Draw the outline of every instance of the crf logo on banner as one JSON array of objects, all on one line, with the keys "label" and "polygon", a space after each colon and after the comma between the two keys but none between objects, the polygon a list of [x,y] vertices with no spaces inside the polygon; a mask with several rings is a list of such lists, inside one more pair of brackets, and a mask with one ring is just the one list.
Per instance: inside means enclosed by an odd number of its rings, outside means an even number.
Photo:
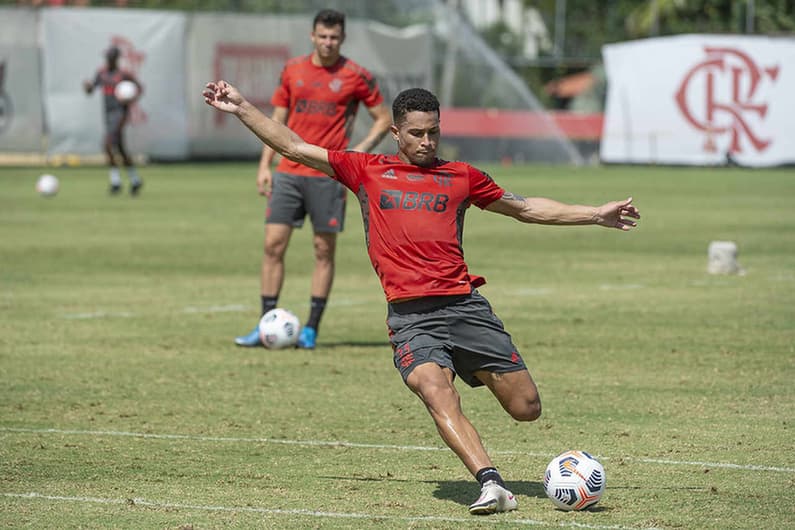
[{"label": "crf logo on banner", "polygon": [[749,55],[736,48],[704,47],[706,58],[687,72],[675,96],[676,103],[687,121],[696,128],[705,132],[704,151],[717,152],[715,136],[730,135],[729,153],[741,153],[744,138],[757,152],[764,152],[774,139],[765,137],[759,129],[768,112],[768,103],[761,89],[767,81],[774,84],[779,74],[779,65],[766,66],[757,64]]}]

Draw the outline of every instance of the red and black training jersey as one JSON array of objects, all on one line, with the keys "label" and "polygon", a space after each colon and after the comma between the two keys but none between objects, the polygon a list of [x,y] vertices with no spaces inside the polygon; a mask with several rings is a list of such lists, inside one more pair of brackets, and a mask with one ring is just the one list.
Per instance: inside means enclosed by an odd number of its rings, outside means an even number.
[{"label": "red and black training jersey", "polygon": [[100,87],[102,91],[104,103],[104,108],[107,113],[125,106],[123,103],[119,102],[114,93],[116,85],[124,80],[133,80],[133,76],[127,71],[120,69],[111,71],[106,67],[102,67],[97,72],[93,81],[94,88]]},{"label": "red and black training jersey", "polygon": [[[294,58],[287,62],[281,74],[280,82],[271,99],[271,105],[289,108],[287,126],[309,143],[322,146],[330,150],[341,150],[348,147],[359,103],[372,107],[382,103],[383,99],[375,79],[367,70],[343,55],[331,68],[312,64],[311,55]],[[326,176],[320,172],[289,160],[283,157],[276,169],[282,172],[306,176]]]},{"label": "red and black training jersey", "polygon": [[363,216],[368,254],[381,283],[388,301],[429,296],[465,294],[486,281],[482,278],[470,276],[464,258],[462,245],[464,214],[471,203],[482,209],[503,196],[504,190],[485,173],[466,163],[437,160],[433,167],[425,168],[403,162],[395,155],[370,154],[347,151],[329,151],[328,157],[335,174],[334,178],[353,191],[359,199]]}]

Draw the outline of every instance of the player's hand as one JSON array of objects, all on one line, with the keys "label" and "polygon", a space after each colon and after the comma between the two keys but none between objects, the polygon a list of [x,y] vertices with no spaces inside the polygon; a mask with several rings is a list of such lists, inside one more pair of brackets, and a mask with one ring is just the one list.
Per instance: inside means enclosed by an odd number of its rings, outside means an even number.
[{"label": "player's hand", "polygon": [[89,94],[93,91],[93,84],[88,80],[84,80],[82,84],[83,86],[84,91]]},{"label": "player's hand", "polygon": [[640,215],[638,210],[632,203],[633,199],[631,197],[625,200],[606,203],[597,208],[597,224],[607,227],[627,231],[638,224],[631,219],[639,219]]},{"label": "player's hand", "polygon": [[211,82],[206,85],[203,95],[207,104],[221,111],[229,113],[233,113],[237,112],[242,104],[246,101],[238,91],[237,89],[225,81],[221,80],[215,82]]},{"label": "player's hand", "polygon": [[259,194],[270,198],[272,190],[272,171],[268,168],[260,168],[257,177],[256,183]]}]

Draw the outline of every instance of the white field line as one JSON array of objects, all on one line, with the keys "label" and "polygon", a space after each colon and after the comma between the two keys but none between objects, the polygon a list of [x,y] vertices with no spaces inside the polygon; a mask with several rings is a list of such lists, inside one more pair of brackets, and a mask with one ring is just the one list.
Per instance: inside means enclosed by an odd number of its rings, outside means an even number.
[{"label": "white field line", "polygon": [[[193,306],[188,306],[181,309],[181,313],[186,314],[206,314],[232,312],[236,312],[255,311],[254,306],[239,304],[230,304],[226,305],[216,305],[203,307]],[[129,312],[96,311],[92,312],[66,313],[61,315],[62,319],[79,320],[117,318],[131,318],[139,316],[139,313]],[[342,299],[334,301],[334,306],[350,306],[366,304],[372,302],[367,300]]]},{"label": "white field line", "polygon": [[645,286],[641,284],[634,284],[631,283],[627,284],[601,284],[599,287],[600,290],[608,290],[606,291],[615,290],[626,290],[643,289]]},{"label": "white field line", "polygon": [[181,311],[184,313],[210,313],[233,312],[240,312],[252,309],[254,307],[240,304],[233,304],[231,305],[227,305],[203,307],[186,307]]},{"label": "white field line", "polygon": [[77,320],[90,319],[113,318],[130,318],[135,316],[135,313],[125,312],[115,312],[98,311],[94,312],[72,313],[62,315],[62,318],[67,319],[73,319]]},{"label": "white field line", "polygon": [[543,296],[548,295],[553,293],[553,289],[548,287],[524,287],[518,289],[513,292],[513,295],[518,296]]},{"label": "white field line", "polygon": [[[182,440],[204,442],[261,443],[304,446],[339,447],[407,451],[450,451],[444,447],[362,443],[342,441],[300,440],[265,438],[223,437],[171,434],[143,433],[120,431],[102,431],[57,429],[53,428],[45,429],[37,429],[0,427],[0,432],[38,434],[83,435],[91,436],[128,437],[147,439],[170,440]],[[620,459],[648,464],[690,466],[731,469],[747,471],[763,471],[787,473],[795,473],[795,468],[760,465],[697,461],[688,461],[624,456]],[[555,454],[508,450],[490,450],[490,454],[515,455],[537,457],[552,458]],[[599,455],[595,455],[601,460],[609,460],[612,458]]]},{"label": "white field line", "polygon": [[[530,519],[505,519],[501,517],[494,517],[487,519],[480,517],[461,518],[434,516],[395,516],[374,514],[318,511],[305,509],[274,509],[245,506],[225,506],[203,505],[154,501],[139,498],[125,499],[48,495],[33,493],[1,493],[2,497],[22,499],[38,499],[42,500],[117,505],[140,506],[150,508],[239,513],[243,512],[266,515],[279,515],[323,518],[380,520],[385,521],[462,523],[475,522],[479,523],[486,522],[502,525],[540,526],[539,525],[600,530],[631,530],[634,528],[615,525],[597,525],[572,522],[556,523]],[[657,530],[652,528],[643,530]]]},{"label": "white field line", "polygon": [[[197,307],[191,306],[185,307],[180,311],[184,314],[196,314],[213,313],[253,311],[255,307],[239,304],[232,304],[230,305],[221,305],[202,307]],[[60,318],[77,320],[90,319],[121,318],[130,318],[140,316],[137,313],[129,312],[95,311],[93,312],[71,313],[62,314]]]}]

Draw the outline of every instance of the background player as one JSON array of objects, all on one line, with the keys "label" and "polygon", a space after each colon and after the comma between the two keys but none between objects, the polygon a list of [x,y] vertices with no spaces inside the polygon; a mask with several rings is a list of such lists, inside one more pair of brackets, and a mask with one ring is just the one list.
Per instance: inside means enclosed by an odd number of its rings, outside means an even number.
[{"label": "background player", "polygon": [[470,204],[529,223],[565,225],[593,224],[630,231],[639,215],[630,198],[597,206],[568,205],[547,198],[525,198],[505,191],[485,173],[463,162],[450,162],[435,158],[441,133],[438,99],[424,89],[410,89],[399,94],[393,103],[392,135],[398,145],[398,153],[392,156],[329,150],[308,143],[288,128],[265,117],[225,81],[208,84],[203,94],[206,102],[218,110],[233,113],[252,131],[280,154],[318,169],[345,184],[360,199],[371,261],[381,281],[388,303],[388,323],[394,363],[407,386],[423,401],[443,439],[480,483],[481,495],[468,509],[473,515],[513,510],[518,505],[487,453],[477,431],[463,413],[454,381],[457,376],[471,386],[487,386],[511,417],[519,421],[534,421],[542,412],[537,389],[523,359],[488,302],[476,289],[486,280],[469,274],[463,255],[462,238],[464,212]]},{"label": "background player", "polygon": [[[374,121],[369,132],[353,149],[359,151],[369,151],[376,146],[389,129],[391,119],[375,80],[370,72],[339,53],[345,38],[345,14],[331,10],[322,10],[315,16],[310,36],[313,46],[311,54],[291,59],[282,70],[280,82],[270,102],[274,105],[273,120],[286,124],[310,142],[331,149],[344,149],[348,147],[359,102],[363,102]],[[314,349],[320,322],[333,284],[337,235],[344,227],[346,189],[316,169],[283,158],[273,174],[270,168],[275,152],[266,145],[263,149],[257,179],[258,192],[269,197],[266,219],[264,253],[261,268],[261,315],[276,307],[284,279],[284,257],[294,227],[301,227],[308,213],[313,226],[314,268],[311,283],[310,311],[298,340],[298,347]],[[256,325],[250,334],[235,338],[236,345],[257,346],[261,344]]]},{"label": "background player", "polygon": [[[130,72],[120,68],[119,63],[121,52],[119,48],[114,46],[108,49],[105,56],[106,60],[105,66],[99,69],[93,80],[86,80],[83,84],[86,94],[92,94],[95,88],[100,87],[102,91],[106,134],[104,140],[104,147],[108,164],[110,168],[110,185],[109,190],[111,194],[118,194],[121,190],[122,183],[119,168],[116,161],[116,153],[120,156],[130,183],[130,193],[135,197],[140,191],[143,183],[131,159],[128,155],[124,145],[124,129],[128,122],[130,106],[142,96],[143,88],[137,78]],[[138,88],[137,95],[132,100],[125,102],[119,101],[115,95],[115,86],[123,80],[128,80],[136,84]]]}]

